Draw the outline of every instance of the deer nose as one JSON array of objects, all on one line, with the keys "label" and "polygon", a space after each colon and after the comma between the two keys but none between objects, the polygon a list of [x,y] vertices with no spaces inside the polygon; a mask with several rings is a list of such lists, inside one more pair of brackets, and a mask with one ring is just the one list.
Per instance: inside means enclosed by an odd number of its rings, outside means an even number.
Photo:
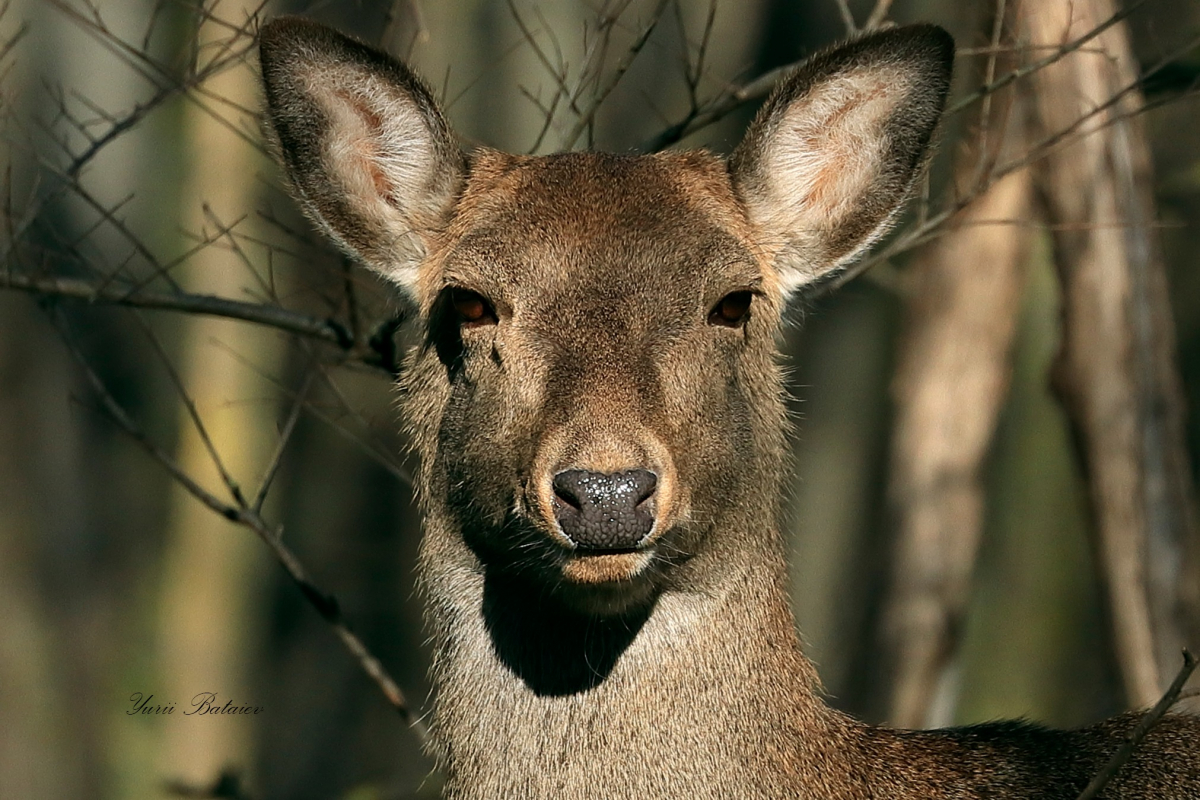
[{"label": "deer nose", "polygon": [[579,470],[560,471],[553,479],[555,516],[563,532],[581,549],[602,550],[621,550],[635,548],[651,532],[655,517],[653,497],[657,484],[657,476],[648,470],[635,469],[608,474]]}]

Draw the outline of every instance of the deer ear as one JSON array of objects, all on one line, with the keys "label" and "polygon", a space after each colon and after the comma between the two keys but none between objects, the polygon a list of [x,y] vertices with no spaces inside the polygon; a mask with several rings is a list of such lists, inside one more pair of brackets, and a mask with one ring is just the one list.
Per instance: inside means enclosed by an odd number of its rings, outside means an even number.
[{"label": "deer ear", "polygon": [[277,18],[261,31],[260,52],[269,126],[279,158],[305,211],[345,249],[370,267],[412,291],[431,234],[446,224],[465,172],[464,157],[429,91],[409,69],[389,56],[316,23],[297,18]]},{"label": "deer ear", "polygon": [[855,258],[884,233],[898,213],[924,165],[929,144],[942,111],[949,86],[954,44],[946,31],[932,25],[914,25],[872,34],[814,56],[775,89],[730,160],[731,177],[766,252],[771,253],[784,290],[788,293]]}]

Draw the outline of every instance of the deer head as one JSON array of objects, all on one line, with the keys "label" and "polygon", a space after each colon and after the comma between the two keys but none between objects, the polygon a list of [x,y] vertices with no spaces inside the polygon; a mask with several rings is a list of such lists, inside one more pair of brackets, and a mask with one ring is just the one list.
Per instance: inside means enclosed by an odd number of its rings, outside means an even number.
[{"label": "deer head", "polygon": [[948,90],[953,44],[944,30],[923,24],[871,34],[815,57],[779,85],[730,159],[697,150],[640,156],[580,152],[530,158],[483,149],[464,156],[429,91],[404,65],[356,41],[301,19],[279,19],[262,31],[262,66],[272,131],[281,162],[306,212],[347,252],[396,283],[419,311],[422,338],[408,358],[401,385],[405,415],[422,461],[420,488],[430,525],[466,547],[471,563],[592,615],[645,610],[664,589],[702,587],[720,565],[773,546],[785,428],[775,343],[785,302],[798,288],[850,262],[889,228],[919,175]]}]

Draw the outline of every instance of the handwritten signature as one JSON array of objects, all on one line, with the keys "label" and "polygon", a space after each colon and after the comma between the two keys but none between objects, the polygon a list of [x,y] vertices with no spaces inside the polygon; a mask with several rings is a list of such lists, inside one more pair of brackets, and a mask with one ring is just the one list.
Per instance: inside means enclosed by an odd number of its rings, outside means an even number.
[{"label": "handwritten signature", "polygon": [[[260,706],[235,704],[231,699],[225,700],[223,706],[216,692],[200,692],[191,699],[190,706],[180,711],[181,715],[188,716],[211,715],[256,715],[265,710]],[[178,704],[174,701],[156,702],[154,694],[144,695],[140,692],[134,692],[130,697],[132,708],[126,711],[126,715],[170,715],[175,712]]]}]

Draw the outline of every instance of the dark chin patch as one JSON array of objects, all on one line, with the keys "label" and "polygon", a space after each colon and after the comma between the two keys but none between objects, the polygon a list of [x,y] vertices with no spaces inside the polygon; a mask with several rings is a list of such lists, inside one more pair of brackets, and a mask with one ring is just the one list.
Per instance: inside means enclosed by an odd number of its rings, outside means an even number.
[{"label": "dark chin patch", "polygon": [[606,680],[620,657],[637,636],[653,609],[653,599],[618,613],[599,615],[582,610],[560,597],[548,596],[545,587],[530,583],[520,577],[489,568],[485,578],[482,612],[497,658],[538,696],[565,696],[588,691]]},{"label": "dark chin patch", "polygon": [[631,614],[637,614],[639,610],[651,607],[657,600],[661,590],[652,575],[644,574],[629,580],[611,583],[584,585],[569,583],[559,583],[555,588],[554,597],[565,606],[593,617],[621,617]]}]

